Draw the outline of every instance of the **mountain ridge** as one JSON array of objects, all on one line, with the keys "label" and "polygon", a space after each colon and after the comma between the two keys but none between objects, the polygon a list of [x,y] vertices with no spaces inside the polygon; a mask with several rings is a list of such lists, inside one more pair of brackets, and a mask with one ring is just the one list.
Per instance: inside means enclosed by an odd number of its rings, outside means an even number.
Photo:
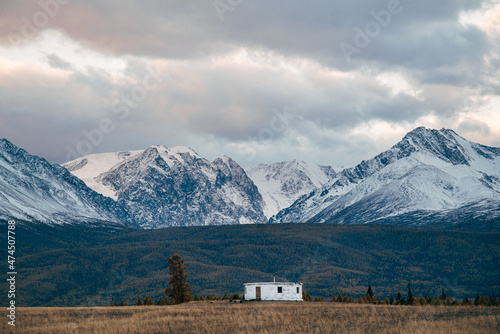
[{"label": "mountain ridge", "polygon": [[60,224],[90,220],[91,221],[116,222],[128,223],[128,215],[110,199],[92,190],[81,180],[74,176],[66,169],[57,164],[52,164],[42,158],[29,154],[23,149],[16,146],[6,139],[0,139],[0,203],[0,217],[4,218],[31,219],[51,224],[56,223]]},{"label": "mountain ridge", "polygon": [[295,159],[295,160],[279,162],[270,164],[260,164],[256,166],[244,168],[249,177],[254,181],[262,195],[265,203],[264,214],[269,218],[280,211],[280,210],[289,206],[297,199],[301,196],[321,187],[334,178],[336,174],[332,167],[328,166],[314,165]]},{"label": "mountain ridge", "polygon": [[[341,223],[370,223],[405,214],[406,225],[409,212],[421,213],[427,211],[431,216],[440,210],[446,211],[461,210],[466,206],[477,204],[484,200],[489,200],[500,204],[500,148],[489,147],[467,141],[450,129],[435,130],[419,127],[405,135],[403,139],[388,150],[369,160],[363,161],[355,167],[346,169],[339,173],[339,177],[330,184],[301,198],[269,220],[273,222],[290,222],[295,221]],[[499,216],[498,210],[494,210],[493,218]],[[353,216],[359,217],[354,222]]]},{"label": "mountain ridge", "polygon": [[[107,189],[119,204],[124,207],[136,221],[140,221],[143,228],[156,228],[168,226],[209,225],[255,223],[262,223],[266,221],[261,209],[262,199],[255,186],[236,162],[228,157],[218,158],[211,162],[201,157],[192,149],[185,147],[168,148],[163,146],[153,146],[130,155],[93,179],[95,189],[99,189],[95,184]],[[77,161],[68,162],[68,166],[76,166]],[[73,168],[73,173],[79,172]]]},{"label": "mountain ridge", "polygon": [[[500,148],[490,147],[468,141],[449,129],[436,130],[419,127],[407,133],[396,145],[371,159],[362,161],[356,166],[336,171],[331,167],[309,164],[298,159],[243,168],[227,155],[210,161],[197,154],[193,149],[184,146],[168,147],[157,145],[142,150],[95,154],[79,158],[64,164],[65,168],[29,154],[6,140],[0,141],[0,201],[3,205],[0,214],[3,219],[10,216],[25,219],[61,222],[93,219],[115,222],[147,229],[174,226],[214,225],[260,223],[313,222],[344,224],[386,223],[395,225],[452,227],[462,222],[496,220],[500,215]],[[14,189],[14,183],[22,186]]]}]

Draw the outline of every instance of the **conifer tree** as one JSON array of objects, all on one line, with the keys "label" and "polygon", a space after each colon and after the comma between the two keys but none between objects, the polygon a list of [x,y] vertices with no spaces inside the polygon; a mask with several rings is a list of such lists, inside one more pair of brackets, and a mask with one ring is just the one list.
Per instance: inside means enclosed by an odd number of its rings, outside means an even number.
[{"label": "conifer tree", "polygon": [[144,305],[142,301],[140,296],[139,295],[137,302],[136,301],[136,306],[140,306]]},{"label": "conifer tree", "polygon": [[169,267],[171,278],[169,282],[169,286],[165,290],[165,294],[170,297],[172,303],[177,304],[188,302],[194,299],[191,294],[191,289],[189,284],[185,281],[188,276],[185,271],[187,267],[183,266],[184,261],[178,254],[174,254],[171,258],[168,259]]},{"label": "conifer tree", "polygon": [[369,297],[371,298],[373,297],[373,293],[371,285],[370,284],[367,291],[367,295],[371,296]]},{"label": "conifer tree", "polygon": [[397,293],[397,297],[396,301],[399,302],[400,302],[400,301],[402,297],[400,293],[400,292]]},{"label": "conifer tree", "polygon": [[427,304],[431,304],[432,300],[433,300],[429,295],[425,295],[425,297]]},{"label": "conifer tree", "polygon": [[343,302],[343,298],[341,294],[339,293],[337,297],[337,302],[342,303]]},{"label": "conifer tree", "polygon": [[495,295],[494,291],[492,289],[490,299],[490,305],[493,306],[497,306],[498,303],[496,298]]},{"label": "conifer tree", "polygon": [[442,293],[440,297],[443,302],[446,300],[446,295],[444,291],[444,288],[442,288]]},{"label": "conifer tree", "polygon": [[474,301],[474,305],[477,306],[479,305],[479,301],[480,297],[479,294],[477,294]]},{"label": "conifer tree", "polygon": [[414,299],[413,295],[412,294],[411,287],[411,283],[408,283],[408,303],[409,305],[413,305]]}]

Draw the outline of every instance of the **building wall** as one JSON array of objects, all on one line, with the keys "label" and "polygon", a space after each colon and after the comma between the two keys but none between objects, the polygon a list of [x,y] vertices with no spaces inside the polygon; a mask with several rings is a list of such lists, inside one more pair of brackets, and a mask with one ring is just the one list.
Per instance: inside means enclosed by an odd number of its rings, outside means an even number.
[{"label": "building wall", "polygon": [[[281,300],[298,301],[302,301],[302,284],[290,283],[284,283],[275,282],[271,283],[253,283],[245,285],[245,300],[256,300],[256,287],[261,287],[261,300]],[[282,287],[282,292],[278,294],[278,287]],[[298,287],[298,293],[296,292]]]}]

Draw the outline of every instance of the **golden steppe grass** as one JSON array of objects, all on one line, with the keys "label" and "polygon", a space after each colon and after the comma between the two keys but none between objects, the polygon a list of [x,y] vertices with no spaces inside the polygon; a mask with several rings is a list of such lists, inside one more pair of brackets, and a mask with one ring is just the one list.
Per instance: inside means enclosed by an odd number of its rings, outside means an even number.
[{"label": "golden steppe grass", "polygon": [[308,302],[249,302],[245,303],[209,302],[193,303],[171,306],[96,307],[90,308],[18,308],[15,331],[8,324],[5,316],[0,327],[2,333],[148,333],[469,333],[500,333],[500,308],[474,307],[419,307]]}]

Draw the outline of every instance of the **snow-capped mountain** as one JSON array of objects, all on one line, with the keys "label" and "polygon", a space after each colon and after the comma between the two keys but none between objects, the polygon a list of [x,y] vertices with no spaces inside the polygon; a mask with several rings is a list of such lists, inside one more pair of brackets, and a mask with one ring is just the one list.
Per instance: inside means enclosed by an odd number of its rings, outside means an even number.
[{"label": "snow-capped mountain", "polygon": [[302,197],[271,219],[272,222],[314,222],[359,223],[382,222],[409,225],[449,225],[469,219],[490,219],[500,216],[500,148],[489,147],[467,141],[451,130],[432,130],[420,127],[407,134],[402,140],[390,149],[370,160],[362,162],[355,167],[344,170],[337,174],[336,178],[322,188]]},{"label": "snow-capped mountain", "polygon": [[127,217],[125,213],[114,201],[95,192],[89,188],[79,179],[57,164],[51,164],[42,158],[28,154],[25,150],[17,147],[7,140],[0,138],[0,219],[7,219],[13,218],[26,221],[36,221],[50,223],[95,222],[127,222]]},{"label": "snow-capped mountain", "polygon": [[263,213],[264,202],[256,186],[241,167],[229,157],[219,158],[211,162],[201,157],[188,147],[167,148],[162,146],[151,146],[147,150],[87,156],[64,164],[73,174],[82,177],[90,187],[116,200],[142,228],[158,228],[170,226],[208,225],[262,223],[267,220]]},{"label": "snow-capped mountain", "polygon": [[144,150],[89,155],[64,164],[65,168],[29,154],[6,140],[0,140],[0,219],[13,218],[51,223],[98,221],[119,223],[144,228],[157,228],[171,226],[235,224],[274,222],[385,223],[406,225],[451,226],[456,223],[476,224],[500,219],[500,148],[489,147],[467,141],[451,130],[432,130],[420,127],[410,132],[398,143],[383,153],[354,167],[335,172],[331,167],[314,165],[295,160],[286,162],[243,168],[226,155],[211,162],[201,157],[190,148],[154,146]]},{"label": "snow-capped mountain", "polygon": [[108,171],[128,158],[133,157],[143,152],[143,150],[138,150],[136,151],[126,151],[111,153],[92,154],[63,164],[63,166],[71,172],[75,176],[83,181],[91,188],[105,196],[109,197],[115,200],[117,199],[116,192],[115,190],[104,185],[100,182],[96,180],[98,176]]},{"label": "snow-capped mountain", "polygon": [[336,174],[332,167],[316,165],[296,160],[267,164],[261,164],[257,166],[244,168],[246,173],[253,181],[257,187],[265,202],[264,213],[268,219],[279,212],[279,211],[288,207],[296,200],[300,197],[322,187],[331,180],[335,178]]}]

